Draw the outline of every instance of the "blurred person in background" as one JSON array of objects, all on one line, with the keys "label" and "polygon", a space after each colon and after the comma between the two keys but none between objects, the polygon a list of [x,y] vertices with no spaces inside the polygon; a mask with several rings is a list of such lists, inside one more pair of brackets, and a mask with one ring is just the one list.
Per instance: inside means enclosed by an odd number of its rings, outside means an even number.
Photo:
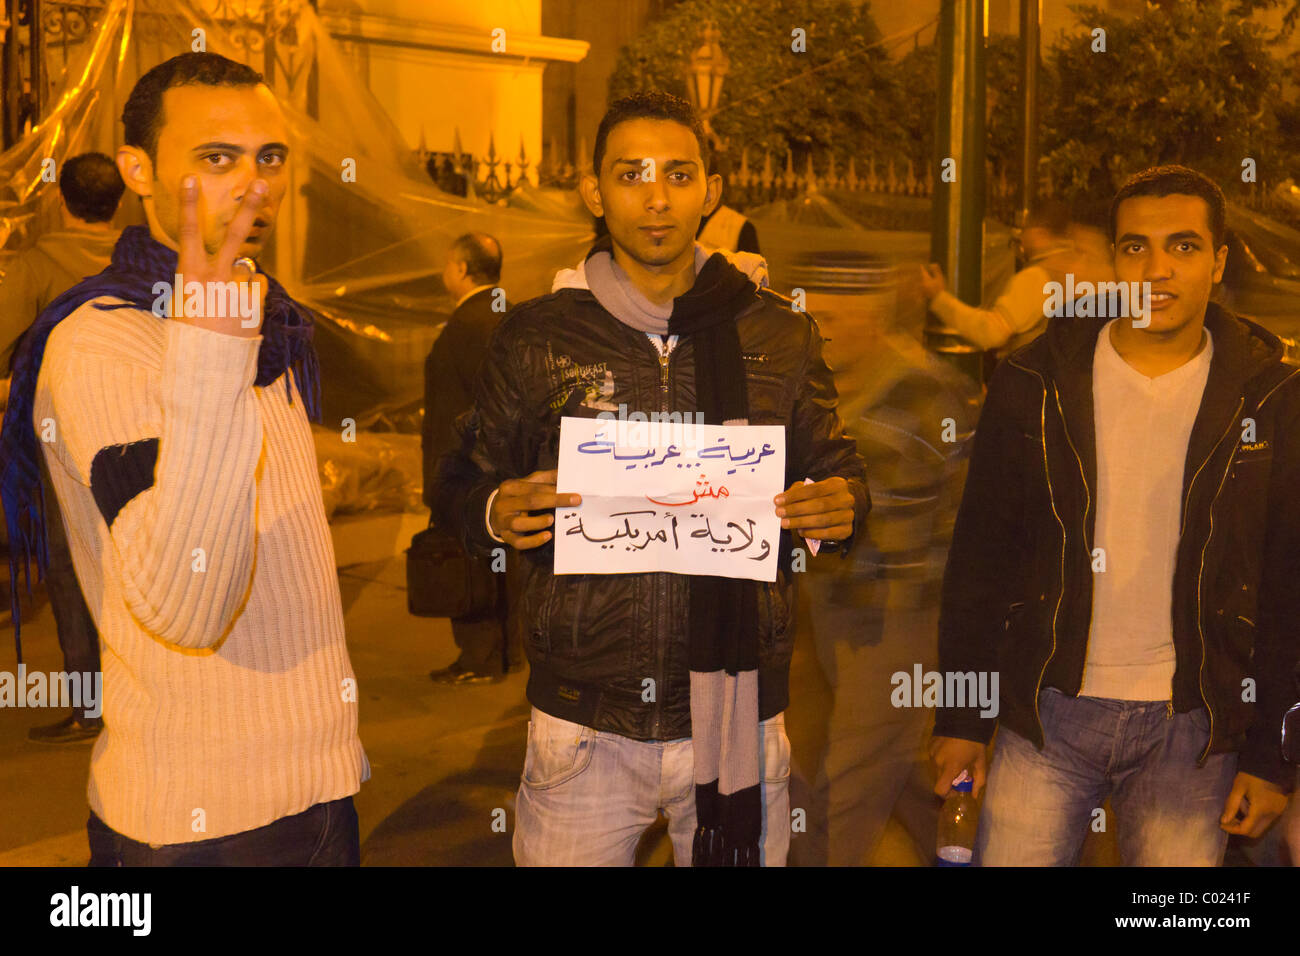
[{"label": "blurred person in background", "polygon": [[[67,159],[58,171],[60,228],[40,235],[32,247],[18,254],[0,278],[0,353],[7,376],[17,340],[52,300],[85,277],[96,274],[108,266],[118,233],[111,224],[126,186],[112,159],[101,153],[90,152]],[[3,383],[3,393],[7,395],[8,377]]]},{"label": "blurred person in background", "polygon": [[807,291],[807,306],[821,327],[845,425],[865,462],[873,506],[857,548],[842,562],[811,562],[799,577],[799,629],[809,631],[830,693],[824,744],[818,754],[795,752],[796,762],[811,774],[807,837],[794,843],[791,856],[798,865],[862,865],[869,862],[893,813],[901,819],[921,860],[932,859],[938,807],[933,795],[924,740],[932,715],[927,708],[893,706],[891,674],[933,671],[937,664],[938,611],[943,566],[960,495],[978,385],[923,348],[924,304],[900,295],[895,273],[876,257],[854,253],[813,253],[795,264],[794,283]]},{"label": "blurred person in background", "polygon": [[1067,205],[1049,200],[1030,212],[1019,237],[1021,266],[989,309],[968,305],[948,291],[942,268],[934,263],[920,268],[920,286],[932,312],[948,326],[984,350],[996,350],[1002,357],[1039,336],[1046,327],[1045,306],[1049,297],[1043,286],[1051,281],[1067,285],[1067,275],[1073,275],[1075,286],[1082,282],[1114,281],[1114,272],[1109,260],[1109,242],[1095,231],[1073,222]]},{"label": "blurred person in background", "polygon": [[[86,277],[106,269],[118,234],[111,224],[126,186],[112,158],[92,151],[67,159],[58,172],[61,228],[39,236],[33,247],[18,255],[0,281],[0,338],[7,373],[19,341],[36,318],[56,297]],[[99,637],[77,580],[58,508],[47,509],[49,564],[46,581],[66,673],[97,673],[100,669]],[[43,743],[74,743],[95,738],[102,728],[102,718],[81,708],[56,723],[29,729],[28,738]],[[55,501],[47,469],[42,458],[42,480],[47,503]],[[0,383],[0,409],[8,399],[9,376]]]},{"label": "blurred person in background", "polygon": [[[757,232],[753,222],[733,207],[722,203],[712,213],[704,215],[696,241],[707,249],[760,254]],[[724,200],[726,195],[726,190],[732,183],[730,164],[724,157],[717,157],[717,172],[723,178]]]}]

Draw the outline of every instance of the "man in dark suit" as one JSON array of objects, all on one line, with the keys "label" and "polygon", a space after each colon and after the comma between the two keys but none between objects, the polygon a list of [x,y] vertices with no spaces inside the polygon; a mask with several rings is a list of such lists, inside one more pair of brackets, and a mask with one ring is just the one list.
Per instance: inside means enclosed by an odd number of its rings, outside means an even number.
[{"label": "man in dark suit", "polygon": [[[448,293],[456,299],[455,309],[427,358],[425,368],[425,411],[422,440],[426,503],[432,507],[431,490],[438,457],[454,449],[459,440],[454,425],[456,418],[474,406],[473,383],[492,334],[508,309],[504,291],[498,286],[502,259],[499,241],[483,232],[460,235],[451,245],[442,277]],[[513,653],[507,645],[505,582],[501,581],[501,597],[496,608],[486,616],[470,619],[452,619],[452,633],[461,655],[450,667],[431,672],[430,677],[438,683],[461,684],[493,682],[502,679]]]}]

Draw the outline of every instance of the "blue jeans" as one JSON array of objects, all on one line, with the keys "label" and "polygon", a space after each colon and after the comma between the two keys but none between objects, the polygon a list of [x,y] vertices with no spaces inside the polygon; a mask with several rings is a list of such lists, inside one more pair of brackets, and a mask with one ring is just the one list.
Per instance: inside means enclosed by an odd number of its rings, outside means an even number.
[{"label": "blue jeans", "polygon": [[[662,809],[667,816],[676,865],[689,866],[696,824],[692,739],[642,742],[547,715],[534,707],[531,712],[526,759],[517,799],[513,846],[515,861],[519,866],[632,866],[640,838]],[[792,829],[789,804],[790,744],[784,728],[784,713],[760,723],[760,777],[764,816],[760,852],[761,865],[785,866]]]},{"label": "blue jeans", "polygon": [[1046,745],[1041,752],[1019,735],[1004,728],[999,729],[980,819],[975,863],[988,866],[1076,866],[1085,835],[1102,817],[1102,804],[1109,796],[1115,817],[1104,825],[1115,828],[1122,864],[1130,866],[1219,866],[1228,840],[1218,822],[1236,772],[1237,754],[1213,754],[1198,768],[1197,759],[1209,740],[1209,714],[1203,709],[1167,716],[1167,702],[1138,702],[1067,696],[1054,688],[1046,688],[1039,701]]},{"label": "blue jeans", "polygon": [[279,819],[263,827],[222,837],[188,843],[154,846],[133,840],[110,828],[92,812],[87,825],[91,854],[90,867],[234,866],[360,866],[359,822],[351,796],[338,800],[317,804],[300,813]]}]

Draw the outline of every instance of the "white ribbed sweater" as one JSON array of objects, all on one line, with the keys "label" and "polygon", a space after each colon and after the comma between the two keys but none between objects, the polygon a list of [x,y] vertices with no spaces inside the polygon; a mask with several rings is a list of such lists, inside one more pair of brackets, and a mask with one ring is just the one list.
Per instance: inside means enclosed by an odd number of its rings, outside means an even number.
[{"label": "white ribbed sweater", "polygon": [[[357,732],[357,692],[345,642],[341,598],[309,424],[296,386],[289,404],[283,375],[266,388],[253,386],[261,337],[243,338],[208,331],[132,309],[101,311],[88,302],[58,325],[49,338],[36,389],[34,420],[37,436],[54,437],[43,446],[68,533],[75,569],[101,637],[105,726],[93,751],[88,794],[90,807],[107,825],[133,839],[156,845],[197,841],[250,830],[357,791],[370,772]],[[94,457],[103,447],[159,438],[154,484],[124,505],[109,528],[92,495],[89,478]]]}]

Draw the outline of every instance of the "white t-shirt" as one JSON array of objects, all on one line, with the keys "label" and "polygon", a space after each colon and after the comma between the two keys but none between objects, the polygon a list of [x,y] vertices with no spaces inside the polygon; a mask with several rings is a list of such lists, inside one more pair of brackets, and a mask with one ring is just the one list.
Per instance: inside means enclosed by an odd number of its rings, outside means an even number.
[{"label": "white t-shirt", "polygon": [[1094,355],[1093,388],[1097,458],[1097,482],[1092,615],[1081,696],[1144,701],[1171,700],[1175,662],[1172,628],[1172,589],[1181,518],[1183,479],[1189,436],[1198,413],[1213,354],[1213,342],[1207,329],[1204,349],[1183,366],[1152,379],[1128,365],[1116,351],[1109,336],[1114,319],[1100,332]]}]

